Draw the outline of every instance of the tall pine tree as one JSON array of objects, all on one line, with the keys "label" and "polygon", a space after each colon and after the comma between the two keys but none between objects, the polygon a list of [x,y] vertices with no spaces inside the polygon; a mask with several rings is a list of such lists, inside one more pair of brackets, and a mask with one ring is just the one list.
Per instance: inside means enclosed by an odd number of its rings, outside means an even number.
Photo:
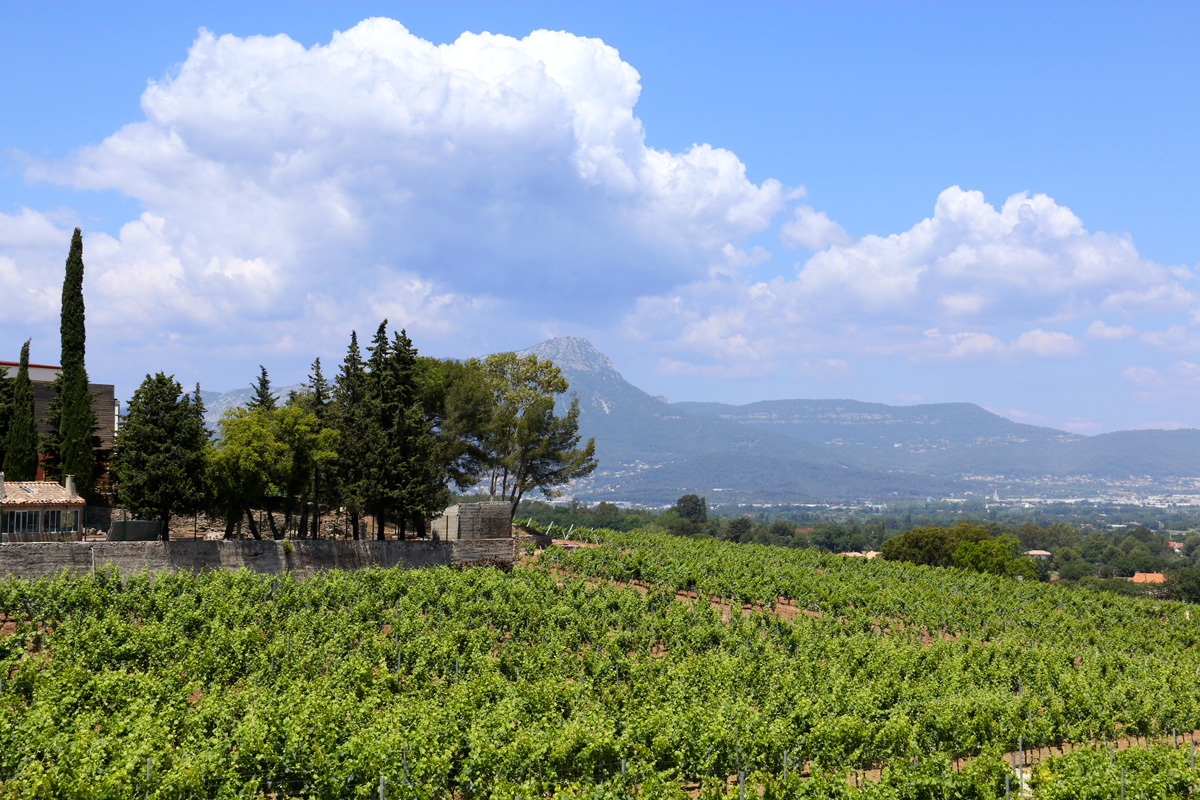
[{"label": "tall pine tree", "polygon": [[114,446],[112,468],[119,481],[119,499],[132,513],[143,518],[161,520],[161,539],[167,540],[170,519],[174,514],[193,512],[203,507],[206,499],[205,466],[211,438],[203,423],[204,407],[198,391],[189,397],[173,377],[158,373],[153,377],[147,376],[130,401]]},{"label": "tall pine tree", "polygon": [[33,392],[28,369],[30,343],[27,339],[20,352],[20,364],[13,388],[12,417],[8,433],[7,447],[3,464],[3,470],[7,480],[20,481],[35,480],[38,463],[37,426],[35,415]]},{"label": "tall pine tree", "polygon": [[83,249],[81,229],[75,228],[67,261],[62,293],[60,327],[62,376],[60,394],[53,422],[57,432],[57,459],[61,473],[75,475],[77,488],[82,495],[89,497],[93,480],[94,455],[93,436],[96,422],[85,364],[85,308],[83,296]]},{"label": "tall pine tree", "polygon": [[334,385],[332,422],[339,435],[341,445],[335,473],[337,491],[350,516],[353,539],[360,539],[360,516],[364,508],[369,479],[367,466],[370,458],[372,423],[367,407],[367,376],[356,333],[352,331],[350,343]]},{"label": "tall pine tree", "polygon": [[257,381],[250,386],[254,389],[254,394],[246,407],[252,411],[262,410],[267,411],[274,411],[277,407],[276,399],[271,387],[270,381],[265,366],[260,365],[260,375]]},{"label": "tall pine tree", "polygon": [[[308,385],[311,395],[311,408],[322,429],[330,428],[329,411],[330,413],[331,387],[323,375],[320,358],[314,359]],[[323,479],[323,466],[318,465],[313,474],[312,483],[312,501],[311,534],[312,538],[318,538],[320,527],[320,508],[326,489]],[[302,537],[307,534],[306,520],[302,519],[300,527]]]}]

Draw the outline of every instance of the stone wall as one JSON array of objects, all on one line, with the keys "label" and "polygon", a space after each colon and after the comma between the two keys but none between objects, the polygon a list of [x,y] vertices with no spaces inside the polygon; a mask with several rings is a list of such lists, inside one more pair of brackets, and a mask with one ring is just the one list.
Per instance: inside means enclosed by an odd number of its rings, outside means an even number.
[{"label": "stone wall", "polygon": [[214,569],[241,569],[268,574],[289,571],[311,574],[324,569],[407,568],[446,566],[487,559],[512,562],[514,556],[514,539],[504,539],[445,542],[427,541],[384,541],[272,540],[133,542],[81,542],[0,544],[0,576],[33,579],[52,576],[61,571],[84,574],[111,566],[124,575],[181,571],[197,572]]}]

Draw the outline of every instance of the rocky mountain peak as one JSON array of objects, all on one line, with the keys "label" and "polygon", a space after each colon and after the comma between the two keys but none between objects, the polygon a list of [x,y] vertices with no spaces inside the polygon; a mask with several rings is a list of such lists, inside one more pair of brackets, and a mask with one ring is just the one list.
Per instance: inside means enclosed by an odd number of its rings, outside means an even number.
[{"label": "rocky mountain peak", "polygon": [[550,339],[519,352],[519,355],[533,354],[550,360],[561,369],[589,373],[616,373],[615,367],[609,358],[599,351],[587,340],[581,337],[567,336]]}]

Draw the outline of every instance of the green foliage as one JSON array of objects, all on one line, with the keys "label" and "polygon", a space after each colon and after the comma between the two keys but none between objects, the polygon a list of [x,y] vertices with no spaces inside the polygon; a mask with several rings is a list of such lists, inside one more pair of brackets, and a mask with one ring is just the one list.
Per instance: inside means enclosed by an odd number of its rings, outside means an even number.
[{"label": "green foliage", "polygon": [[82,236],[79,228],[75,228],[66,265],[62,291],[60,328],[62,369],[58,407],[52,423],[56,430],[59,468],[63,475],[75,475],[77,491],[86,497],[91,493],[95,456],[93,440],[96,422],[85,364],[85,308],[83,294],[84,273]]},{"label": "green foliage", "polygon": [[703,524],[708,519],[706,499],[691,493],[680,497],[675,504],[675,510],[681,518],[696,524]]},{"label": "green foliage", "polygon": [[251,411],[274,411],[277,407],[277,402],[271,386],[267,370],[264,366],[260,365],[260,374],[255,383],[251,384],[254,394],[245,407]]},{"label": "green foliage", "polygon": [[215,504],[228,521],[246,518],[251,534],[256,538],[263,536],[250,509],[263,508],[268,493],[281,496],[284,515],[283,526],[277,526],[272,510],[268,509],[267,518],[273,538],[281,538],[293,525],[297,506],[303,503],[313,476],[319,468],[336,459],[337,431],[323,427],[315,414],[307,411],[297,402],[276,410],[230,409],[221,419],[219,440],[209,459],[208,476],[214,491]]},{"label": "green foliage", "polygon": [[[1004,751],[1025,746],[1192,729],[1200,725],[1200,692],[1192,679],[1200,664],[1200,625],[1181,605],[1068,591],[979,573],[635,532],[586,531],[601,546],[568,551],[552,547],[523,569],[331,571],[309,578],[219,572],[123,578],[111,573],[38,581],[0,580],[0,617],[16,626],[0,643],[0,795],[18,797],[376,797],[381,775],[389,797],[686,797],[736,798],[727,778],[745,772],[747,796],[892,800],[1004,797]],[[1120,767],[1126,767],[1127,797],[1185,797],[1198,776],[1187,766],[1188,751],[1159,746],[1117,753],[1097,748],[1052,758],[1033,772],[1038,798],[1115,797]],[[855,788],[846,775],[882,765],[882,782]],[[956,773],[950,759],[964,754],[974,760]],[[771,614],[782,601],[806,613]],[[696,591],[695,602],[680,602],[680,590]],[[609,581],[641,581],[640,592]]]},{"label": "green foliage", "polygon": [[1200,603],[1200,566],[1191,566],[1181,568],[1169,574],[1163,588],[1166,595],[1172,599],[1192,603]]},{"label": "green foliage", "polygon": [[952,559],[955,566],[964,569],[991,574],[1022,578],[1032,580],[1036,579],[1036,571],[1032,560],[1023,556],[1020,542],[1006,535],[993,539],[983,539],[975,541],[965,541],[954,550]]},{"label": "green foliage", "polygon": [[7,374],[7,368],[0,368],[0,467],[3,466],[8,444],[8,436],[14,412],[14,379],[9,378]]},{"label": "green foliage", "polygon": [[986,528],[975,522],[965,521],[948,528],[932,527],[911,529],[885,542],[881,551],[884,559],[891,561],[905,561],[915,564],[935,566],[954,566],[954,553],[963,544],[985,541],[991,538]]},{"label": "green foliage", "polygon": [[491,496],[510,501],[515,512],[524,494],[535,489],[547,496],[554,496],[557,487],[591,473],[596,467],[594,438],[580,449],[578,398],[572,398],[566,413],[560,416],[555,413],[556,398],[570,388],[553,362],[533,355],[519,356],[512,352],[491,355],[481,362],[473,359],[467,362],[469,368],[480,371],[491,400],[491,409],[478,438],[487,469]]},{"label": "green foliage", "polygon": [[20,352],[20,364],[12,389],[12,413],[9,425],[6,451],[4,455],[3,470],[7,480],[20,481],[30,481],[35,479],[38,465],[38,438],[32,387],[28,372],[30,342],[26,340]]},{"label": "green foliage", "polygon": [[199,510],[206,504],[205,466],[210,445],[208,433],[203,424],[204,407],[197,387],[193,396],[186,395],[174,377],[158,373],[152,377],[148,374],[129,402],[123,423],[114,443],[112,470],[118,481],[118,496],[121,503],[138,517],[161,520],[164,539],[171,515]]}]

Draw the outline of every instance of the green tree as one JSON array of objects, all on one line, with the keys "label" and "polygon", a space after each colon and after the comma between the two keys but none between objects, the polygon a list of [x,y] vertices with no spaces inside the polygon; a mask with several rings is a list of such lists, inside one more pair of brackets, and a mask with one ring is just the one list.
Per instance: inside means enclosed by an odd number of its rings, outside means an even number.
[{"label": "green tree", "polygon": [[418,357],[416,365],[418,392],[436,437],[435,461],[442,488],[448,491],[452,486],[463,492],[475,485],[487,472],[486,437],[491,418],[492,398],[480,363]]},{"label": "green tree", "polygon": [[569,387],[560,370],[549,361],[530,354],[522,357],[510,352],[490,355],[481,363],[492,398],[492,415],[484,436],[490,497],[509,500],[514,512],[526,492],[537,489],[547,496],[555,496],[557,487],[591,473],[596,467],[594,438],[580,449],[578,398],[573,398],[563,416],[556,415],[556,397],[565,393]]},{"label": "green tree", "polygon": [[987,540],[991,538],[986,528],[976,523],[963,521],[950,528],[938,527],[926,527],[914,528],[884,542],[881,549],[884,560],[901,561],[934,566],[954,566],[954,553],[962,544]]},{"label": "green tree", "polygon": [[14,411],[14,395],[15,381],[7,376],[7,368],[0,367],[0,467],[3,466],[8,444],[8,434],[10,429]]},{"label": "green tree", "polygon": [[[289,405],[295,405],[316,418],[318,431],[331,431],[335,442],[337,437],[331,423],[331,394],[332,388],[323,375],[320,358],[315,358],[305,392],[294,394],[289,400]],[[301,516],[298,527],[301,537],[308,535],[317,539],[320,530],[321,506],[331,502],[331,496],[325,474],[336,455],[328,462],[315,462],[312,470],[310,490],[307,495],[309,502],[301,502]]]},{"label": "green tree", "polygon": [[32,387],[28,371],[30,340],[23,344],[20,354],[19,368],[12,389],[12,410],[3,467],[7,480],[30,481],[36,478],[38,463],[38,439]]},{"label": "green tree", "polygon": [[113,449],[112,470],[118,481],[118,498],[123,505],[139,517],[158,519],[162,524],[162,539],[168,539],[168,525],[173,514],[193,512],[203,507],[207,497],[205,467],[210,441],[203,419],[205,411],[198,385],[192,397],[184,394],[180,385],[175,379],[160,372],[151,378],[148,374],[130,401]]},{"label": "green tree", "polygon": [[1184,567],[1169,574],[1164,585],[1164,590],[1167,596],[1171,599],[1192,603],[1200,603],[1200,567]]},{"label": "green tree", "polygon": [[995,539],[983,539],[963,542],[953,551],[952,558],[954,566],[973,571],[1013,577],[1020,576],[1026,579],[1036,579],[1036,569],[1031,559],[1022,556],[1021,542],[1007,535],[1002,535]]},{"label": "green tree", "polygon": [[67,260],[61,300],[60,325],[61,352],[60,363],[62,368],[59,399],[52,423],[57,433],[57,461],[61,473],[75,475],[77,490],[86,497],[91,493],[95,456],[93,439],[96,422],[85,364],[86,335],[83,290],[84,263],[81,230],[75,227]]},{"label": "green tree", "polygon": [[332,425],[339,435],[340,449],[333,473],[337,495],[349,514],[353,539],[360,539],[360,519],[367,495],[369,475],[367,467],[372,455],[373,443],[381,434],[373,425],[374,415],[370,413],[366,369],[362,359],[356,332],[352,331],[349,345],[333,389]]},{"label": "green tree", "polygon": [[[337,432],[323,426],[316,414],[306,411],[298,405],[290,404],[274,412],[271,419],[277,441],[283,448],[283,456],[278,465],[275,482],[282,495],[284,517],[283,530],[297,529],[303,536],[306,532],[304,524],[295,525],[297,508],[306,508],[316,473],[336,457]],[[272,524],[273,535],[280,537]]]},{"label": "green tree", "polygon": [[[295,527],[297,509],[306,503],[315,470],[335,457],[336,432],[321,426],[316,415],[303,409],[299,403],[292,402],[280,409],[230,409],[219,422],[220,436],[208,462],[208,476],[213,489],[214,506],[226,517],[226,535],[230,533],[237,521],[244,518],[253,537],[258,539],[264,536],[253,513],[255,508],[264,509],[272,538],[279,539]],[[282,525],[278,523],[267,498],[280,497],[283,515]]]},{"label": "green tree", "polygon": [[285,448],[276,438],[271,411],[237,408],[226,411],[219,422],[219,438],[208,459],[207,472],[212,489],[215,507],[226,517],[226,537],[241,518],[245,518],[252,537],[261,540],[262,534],[253,512],[254,507],[261,507],[274,478],[280,471],[286,457]]},{"label": "green tree", "polygon": [[732,519],[726,528],[724,538],[731,541],[738,542],[743,542],[748,541],[751,534],[754,529],[754,524],[752,520],[745,516]]},{"label": "green tree", "polygon": [[692,494],[680,496],[675,505],[675,510],[681,518],[696,524],[704,524],[707,520],[707,507],[705,498]]},{"label": "green tree", "polygon": [[272,389],[266,368],[260,364],[260,375],[256,382],[250,385],[254,392],[246,407],[252,411],[259,410],[274,411],[278,405]]}]

